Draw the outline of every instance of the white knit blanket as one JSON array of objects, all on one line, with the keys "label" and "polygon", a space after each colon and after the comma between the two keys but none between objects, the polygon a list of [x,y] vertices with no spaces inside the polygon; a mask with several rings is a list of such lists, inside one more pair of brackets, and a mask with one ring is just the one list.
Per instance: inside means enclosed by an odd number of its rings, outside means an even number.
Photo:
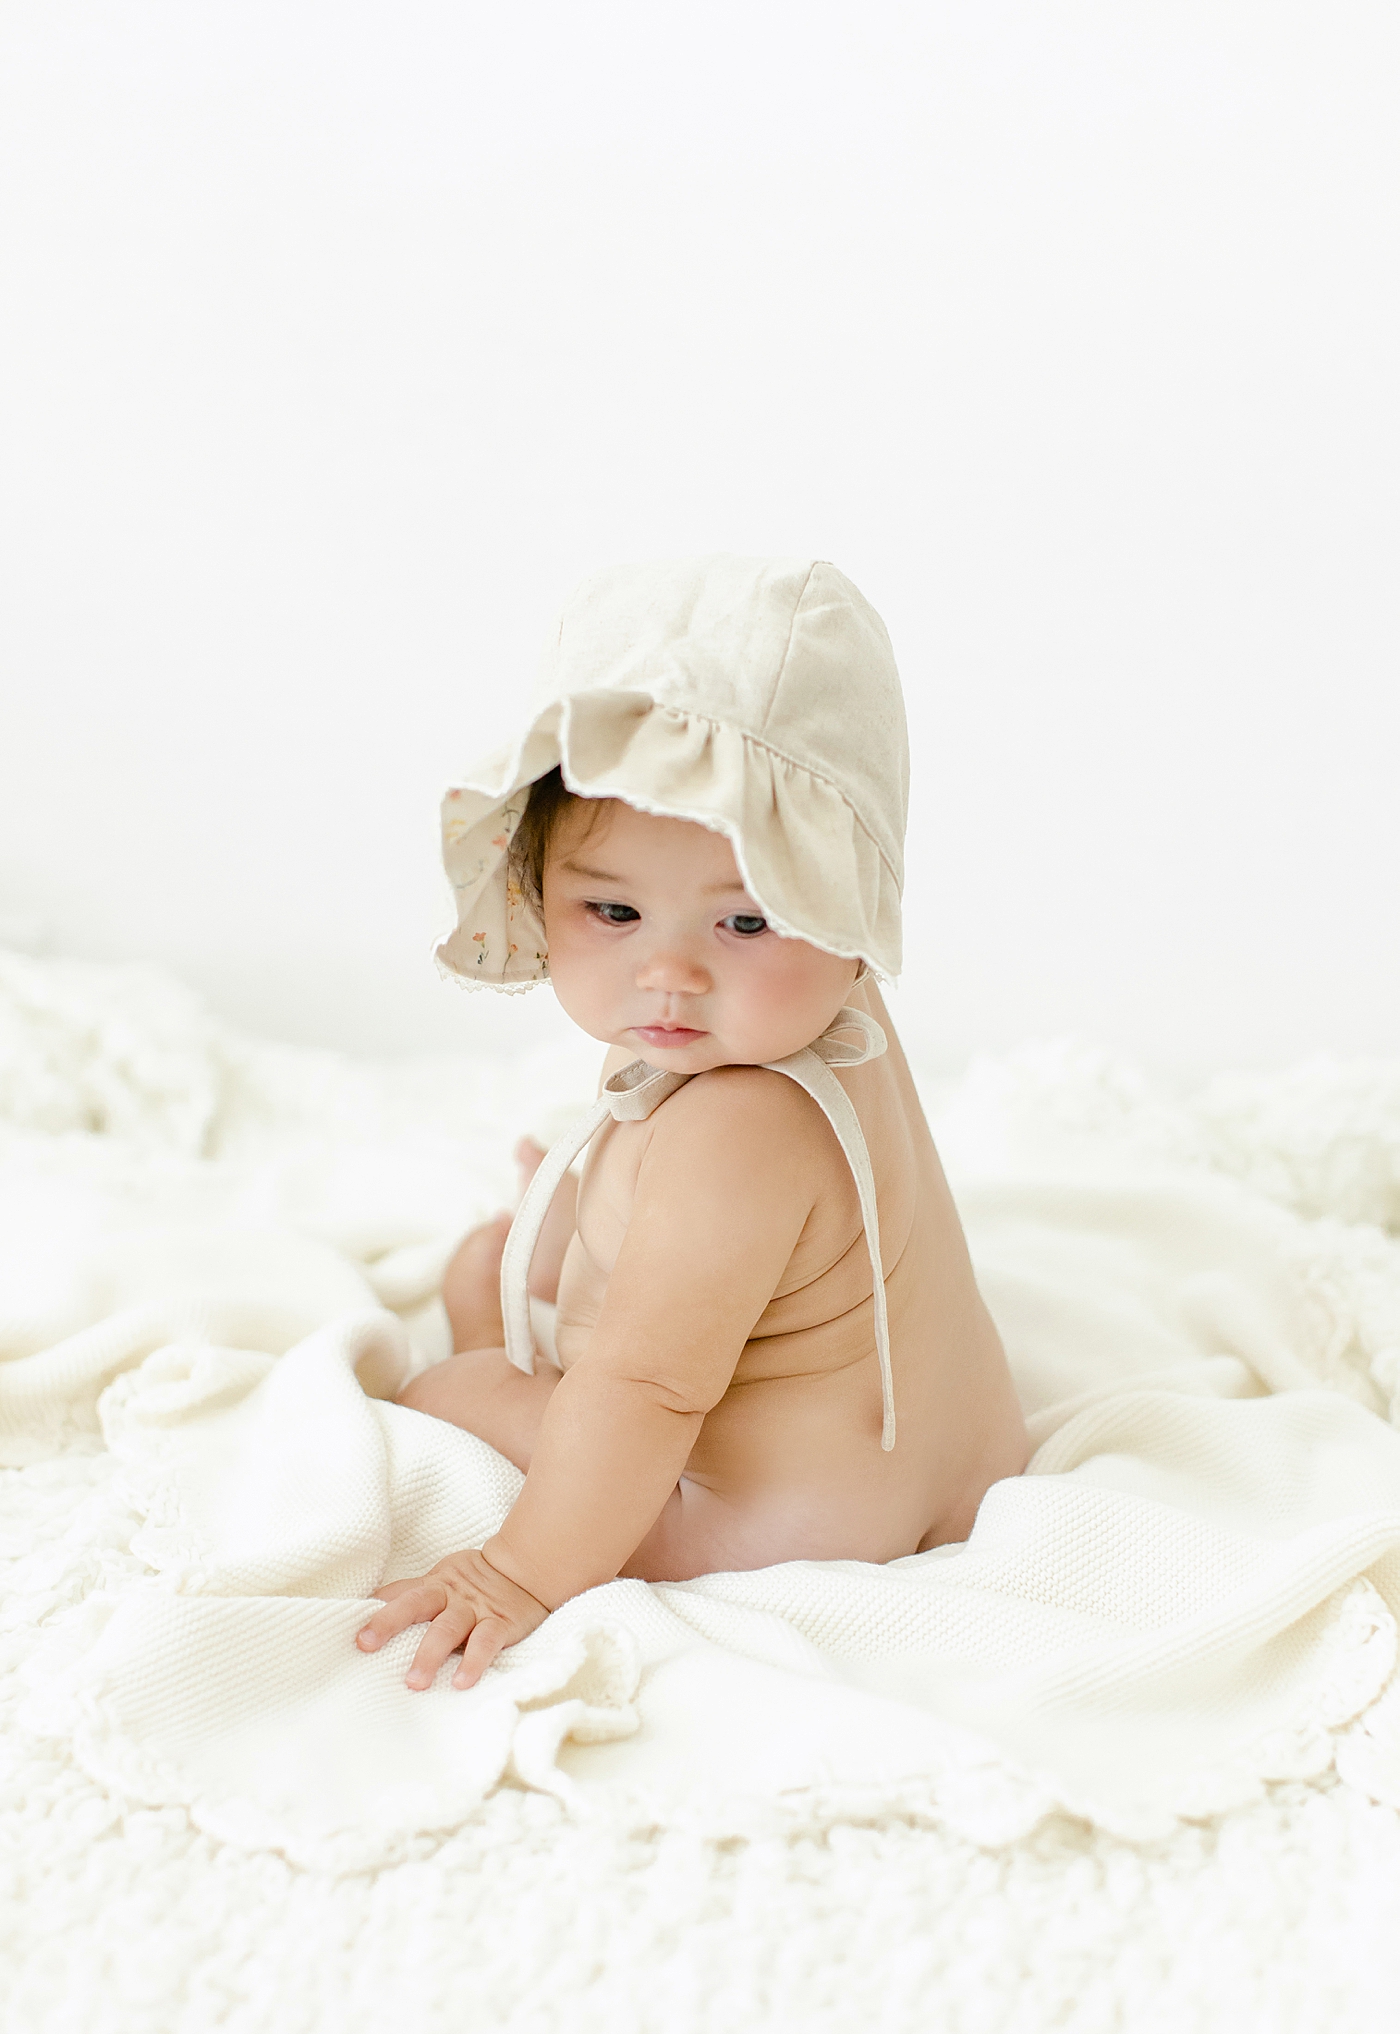
[{"label": "white knit blanket", "polygon": [[[682,1831],[708,1845],[810,1842],[814,1831],[917,1825],[1015,1854],[1075,1816],[1115,1841],[1172,1843],[1183,1822],[1266,1809],[1290,1789],[1400,1805],[1400,1442],[1390,1422],[1400,1342],[1400,1073],[1375,1066],[1217,1084],[1191,1107],[1170,1107],[1092,1055],[1043,1053],[976,1070],[940,1110],[937,1124],[986,1294],[1004,1332],[1039,1445],[1029,1474],[990,1493],[967,1545],[887,1565],[801,1563],[663,1588],[617,1582],[568,1604],[470,1693],[402,1688],[412,1637],[367,1657],[352,1646],[369,1588],[492,1532],[520,1479],[484,1444],[386,1401],[400,1376],[441,1348],[433,1285],[457,1230],[502,1198],[509,1138],[587,1094],[587,1055],[489,1070],[432,1065],[382,1072],[231,1040],[172,988],[134,975],[1,962],[0,1431],[19,1536],[7,1624],[26,1639],[11,1742],[121,1817],[155,1813],[249,1857],[273,1853],[312,1874],[416,1869],[536,1803],[567,1826]],[[57,1510],[65,1556],[43,1544]]]}]

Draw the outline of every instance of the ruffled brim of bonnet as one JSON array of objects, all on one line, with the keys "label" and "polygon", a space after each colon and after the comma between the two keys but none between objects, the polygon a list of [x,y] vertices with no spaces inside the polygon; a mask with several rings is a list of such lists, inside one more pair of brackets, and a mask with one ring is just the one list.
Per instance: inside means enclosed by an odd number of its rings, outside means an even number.
[{"label": "ruffled brim of bonnet", "polygon": [[[558,766],[568,789],[583,798],[617,798],[641,811],[702,824],[730,840],[744,884],[775,930],[895,978],[901,966],[901,885],[907,758],[899,683],[882,623],[836,569],[811,562],[717,558],[671,567],[623,567],[585,583],[566,611],[544,679],[549,692],[520,739],[449,788],[442,806],[443,862],[456,899],[457,923],[436,949],[441,968],[468,984],[507,990],[527,989],[549,976],[544,923],[510,870],[509,846],[535,781]],[[708,596],[725,622],[722,641],[704,639],[703,602]],[[569,635],[570,614],[583,602],[585,621]],[[724,679],[715,680],[715,656],[726,659]],[[748,658],[737,685],[729,677]]]}]

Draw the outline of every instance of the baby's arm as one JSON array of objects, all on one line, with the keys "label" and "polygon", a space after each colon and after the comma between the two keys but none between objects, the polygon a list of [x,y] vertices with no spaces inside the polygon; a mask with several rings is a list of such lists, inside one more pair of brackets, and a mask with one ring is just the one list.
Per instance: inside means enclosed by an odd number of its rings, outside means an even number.
[{"label": "baby's arm", "polygon": [[393,1599],[367,1625],[364,1639],[374,1645],[425,1616],[433,1620],[412,1666],[410,1683],[425,1686],[453,1649],[469,1641],[456,1684],[471,1686],[492,1658],[570,1596],[615,1577],[657,1518],[680,1478],[706,1414],[726,1392],[749,1333],[771,1298],[813,1205],[818,1167],[813,1165],[811,1104],[792,1083],[759,1069],[726,1068],[698,1078],[669,1100],[650,1128],[629,1223],[587,1351],[559,1380],[543,1416],[524,1488],[498,1534],[479,1552],[452,1556],[419,1582],[394,1585]]}]

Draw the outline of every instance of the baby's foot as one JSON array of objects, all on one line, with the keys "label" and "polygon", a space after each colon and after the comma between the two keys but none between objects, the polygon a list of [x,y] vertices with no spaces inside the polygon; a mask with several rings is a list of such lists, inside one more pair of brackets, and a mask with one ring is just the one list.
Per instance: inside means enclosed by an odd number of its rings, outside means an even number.
[{"label": "baby's foot", "polygon": [[500,1265],[511,1218],[503,1213],[468,1233],[449,1262],[444,1277],[442,1295],[452,1329],[454,1352],[503,1347],[504,1333],[500,1299]]}]

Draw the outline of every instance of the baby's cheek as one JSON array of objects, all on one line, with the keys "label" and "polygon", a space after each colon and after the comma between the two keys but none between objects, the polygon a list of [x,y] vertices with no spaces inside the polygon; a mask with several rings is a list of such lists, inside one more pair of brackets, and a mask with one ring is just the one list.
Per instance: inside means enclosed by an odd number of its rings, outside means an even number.
[{"label": "baby's cheek", "polygon": [[806,967],[783,960],[773,967],[751,971],[742,994],[742,1026],[750,1041],[754,1059],[765,1060],[785,1056],[807,1044],[823,1030],[834,1010],[827,1008],[831,997],[815,992]]},{"label": "baby's cheek", "polygon": [[603,1042],[609,1042],[617,995],[616,967],[608,965],[614,956],[601,954],[563,933],[557,944],[551,939],[548,952],[550,981],[562,1010],[581,1030]]},{"label": "baby's cheek", "polygon": [[769,1055],[774,1058],[808,1044],[826,1028],[849,998],[860,964],[827,953],[805,942],[793,940],[779,942],[765,958],[768,964],[754,984],[762,993],[764,1022],[796,1041]]}]

